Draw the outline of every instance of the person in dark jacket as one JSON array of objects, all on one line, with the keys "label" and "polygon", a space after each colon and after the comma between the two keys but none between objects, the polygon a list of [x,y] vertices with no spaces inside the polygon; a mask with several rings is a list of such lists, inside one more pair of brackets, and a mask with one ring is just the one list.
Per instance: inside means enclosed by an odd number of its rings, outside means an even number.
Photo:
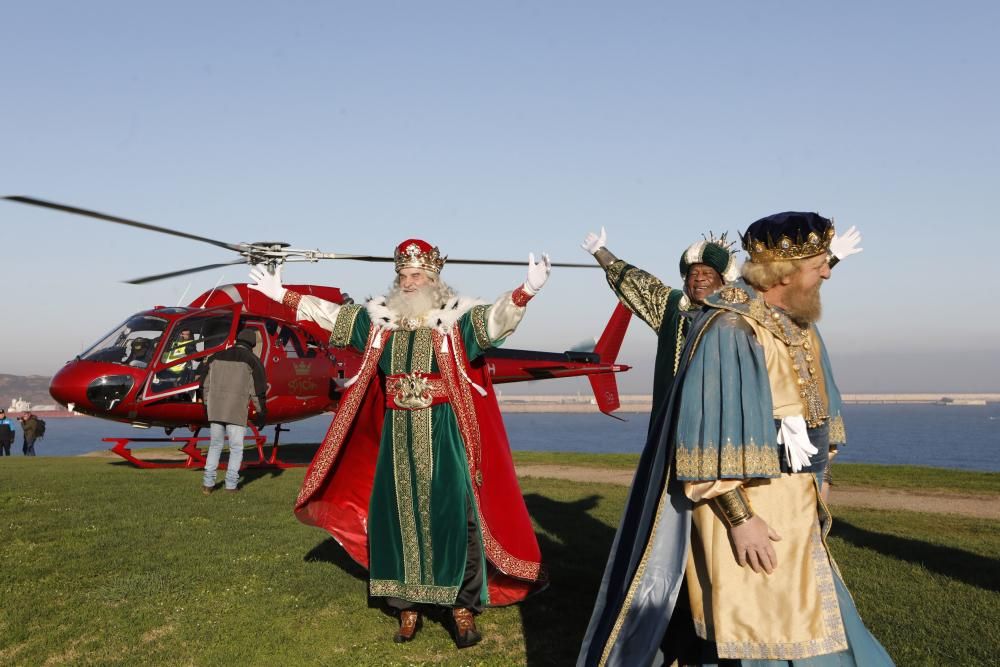
[{"label": "person in dark jacket", "polygon": [[39,426],[38,419],[29,411],[25,416],[21,418],[23,434],[23,443],[22,452],[24,456],[35,456],[34,445],[38,436]]},{"label": "person in dark jacket", "polygon": [[4,409],[0,408],[0,456],[10,456],[11,446],[15,439],[16,435],[16,430],[15,421],[7,417]]},{"label": "person in dark jacket", "polygon": [[238,491],[239,472],[242,461],[244,436],[247,422],[248,402],[252,402],[256,411],[256,425],[262,428],[266,420],[266,408],[265,397],[267,386],[265,370],[260,360],[253,352],[257,335],[252,329],[243,329],[237,336],[236,345],[211,356],[203,368],[202,390],[211,436],[203,479],[203,493],[209,494],[215,489],[217,469],[224,442],[228,435],[230,453],[225,480],[225,490],[231,492]]}]

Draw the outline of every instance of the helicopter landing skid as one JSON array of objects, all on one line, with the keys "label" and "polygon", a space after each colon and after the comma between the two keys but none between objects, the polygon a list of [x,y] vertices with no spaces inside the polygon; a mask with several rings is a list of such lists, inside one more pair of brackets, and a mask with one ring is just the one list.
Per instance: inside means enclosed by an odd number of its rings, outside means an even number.
[{"label": "helicopter landing skid", "polygon": [[[145,469],[168,468],[183,468],[198,469],[203,468],[206,462],[206,452],[202,450],[200,445],[207,444],[210,438],[197,436],[197,431],[194,435],[186,437],[146,438],[110,437],[102,438],[102,442],[115,443],[109,450],[136,467]],[[253,441],[257,455],[257,461],[244,459],[240,469],[281,469],[306,466],[306,463],[284,461],[278,458],[279,450],[278,440],[281,432],[289,430],[276,425],[275,432],[275,440],[266,456],[264,449],[267,438],[252,424],[247,424],[253,435],[246,435],[246,440]],[[178,450],[187,456],[185,460],[165,460],[143,459],[136,457],[129,445],[132,443],[165,443],[180,444]]]}]

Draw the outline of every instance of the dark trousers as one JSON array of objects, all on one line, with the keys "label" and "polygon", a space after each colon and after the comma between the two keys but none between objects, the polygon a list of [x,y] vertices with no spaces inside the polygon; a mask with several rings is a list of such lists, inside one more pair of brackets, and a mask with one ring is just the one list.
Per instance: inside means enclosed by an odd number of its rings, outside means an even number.
[{"label": "dark trousers", "polygon": [[[455,608],[467,608],[478,614],[482,609],[480,595],[483,584],[484,567],[482,561],[482,548],[480,542],[478,525],[471,504],[467,504],[467,559],[465,572],[461,586],[454,605]],[[387,597],[386,602],[391,608],[402,611],[417,608],[421,604],[393,597]]]},{"label": "dark trousers", "polygon": [[11,456],[11,442],[0,442],[0,456]]},{"label": "dark trousers", "polygon": [[22,449],[24,456],[35,456],[34,445],[36,438],[32,437],[24,436],[24,444]]}]

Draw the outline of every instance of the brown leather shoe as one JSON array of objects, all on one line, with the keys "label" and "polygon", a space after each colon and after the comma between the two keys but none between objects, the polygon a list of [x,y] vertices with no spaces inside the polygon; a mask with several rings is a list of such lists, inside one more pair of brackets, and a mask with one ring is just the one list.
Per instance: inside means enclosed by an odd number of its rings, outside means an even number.
[{"label": "brown leather shoe", "polygon": [[482,636],[477,630],[474,620],[473,612],[469,609],[465,608],[454,608],[452,611],[455,629],[454,640],[458,648],[465,648],[473,646],[481,641]]},{"label": "brown leather shoe", "polygon": [[421,616],[419,612],[406,610],[400,612],[400,626],[392,641],[396,643],[404,643],[412,640],[422,625]]},{"label": "brown leather shoe", "polygon": [[202,486],[202,493],[205,495],[210,495],[215,490],[215,486]]}]

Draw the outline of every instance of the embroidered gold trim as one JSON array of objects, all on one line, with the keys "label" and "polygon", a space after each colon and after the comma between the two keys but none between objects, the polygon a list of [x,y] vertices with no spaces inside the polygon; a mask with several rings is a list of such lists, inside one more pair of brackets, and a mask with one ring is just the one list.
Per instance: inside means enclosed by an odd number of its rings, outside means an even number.
[{"label": "embroidered gold trim", "polygon": [[285,293],[282,299],[281,303],[285,306],[291,309],[297,313],[298,307],[302,297],[300,293],[295,292],[291,290],[286,289]]},{"label": "embroidered gold trim", "polygon": [[523,285],[516,288],[511,295],[511,300],[514,305],[518,307],[525,307],[528,302],[532,299],[534,295],[530,294],[525,290]]},{"label": "embroidered gold trim", "polygon": [[423,583],[421,568],[420,547],[418,536],[417,520],[414,510],[413,482],[411,474],[410,441],[408,431],[409,411],[392,411],[393,473],[399,522],[404,572],[404,581],[408,584]]},{"label": "embroidered gold trim", "polygon": [[780,463],[777,448],[767,445],[759,445],[752,441],[738,446],[729,441],[722,447],[721,456],[717,447],[713,442],[700,445],[677,442],[675,457],[678,478],[686,480],[710,480],[726,478],[773,477],[780,475]]},{"label": "embroidered gold trim", "polygon": [[370,580],[369,585],[370,594],[375,597],[395,597],[414,602],[444,605],[453,605],[457,598],[459,590],[459,586],[441,586],[405,583],[392,580]]},{"label": "embroidered gold trim", "polygon": [[404,374],[408,372],[409,366],[410,341],[413,333],[401,330],[395,330],[392,333],[390,358],[389,363],[392,374]]},{"label": "embroidered gold trim", "polygon": [[677,373],[684,345],[686,339],[684,329],[684,324],[686,320],[684,317],[678,317],[678,326],[676,336],[675,353],[674,358],[673,373],[675,377]]},{"label": "embroidered gold trim", "polygon": [[431,408],[409,412],[411,423],[412,452],[416,477],[416,496],[421,542],[422,583],[430,584],[434,582],[432,525],[432,514],[431,510],[432,496],[433,460],[432,417]]},{"label": "embroidered gold trim", "polygon": [[747,303],[750,299],[749,294],[744,290],[740,288],[732,286],[728,286],[720,290],[720,298],[729,303]]},{"label": "embroidered gold trim", "polygon": [[838,415],[830,419],[829,428],[829,443],[838,445],[847,443],[846,429],[844,421],[842,416]]},{"label": "embroidered gold trim", "polygon": [[611,283],[610,270],[608,276],[610,285],[623,303],[635,314],[648,324],[651,328],[658,332],[661,326],[666,305],[672,289],[654,276],[631,265],[627,265],[621,271],[621,277]]},{"label": "embroidered gold trim", "polygon": [[351,340],[355,322],[359,313],[364,306],[354,304],[341,307],[337,315],[332,333],[330,337],[330,345],[336,347],[345,347],[349,345]]},{"label": "embroidered gold trim", "polygon": [[[493,536],[480,508],[479,490],[482,478],[480,463],[481,442],[478,422],[469,389],[463,386],[458,374],[455,360],[450,354],[435,354],[442,378],[447,382],[452,399],[451,403],[466,450],[470,476],[473,481],[473,500],[476,504],[476,512],[479,519],[484,551],[490,562],[506,575],[526,581],[545,581],[546,575],[540,563],[520,559],[510,554]],[[455,357],[460,360],[467,358],[457,323],[452,332],[451,340],[454,346]],[[432,341],[434,351],[439,350],[441,335],[435,332]]]},{"label": "embroidered gold trim", "polygon": [[[324,439],[308,469],[296,501],[296,507],[301,507],[321,485],[338,454],[359,407],[365,392],[378,365],[379,355],[371,353],[365,357],[364,362],[357,375],[358,379],[345,394],[339,403],[336,414]],[[369,333],[366,349],[371,348],[376,336],[377,330],[373,327]],[[387,330],[380,335],[383,347],[390,334]]]},{"label": "embroidered gold trim", "polygon": [[[477,343],[481,349],[487,349],[492,347],[492,342],[488,332],[488,311],[491,306],[487,304],[481,304],[471,307],[469,314],[470,321],[473,327]],[[459,338],[453,337],[453,341]],[[458,335],[456,329],[456,336]]]}]

